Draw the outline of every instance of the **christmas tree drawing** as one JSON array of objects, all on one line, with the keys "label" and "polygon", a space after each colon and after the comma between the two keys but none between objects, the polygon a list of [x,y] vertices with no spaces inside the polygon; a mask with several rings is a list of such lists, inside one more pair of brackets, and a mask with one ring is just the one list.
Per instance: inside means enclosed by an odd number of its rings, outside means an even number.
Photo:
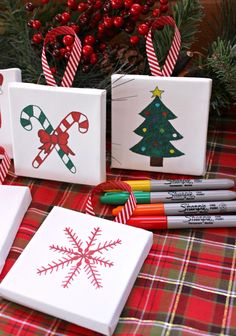
[{"label": "christmas tree drawing", "polygon": [[145,118],[144,122],[133,132],[142,137],[142,140],[130,149],[132,151],[138,154],[144,155],[150,157],[150,166],[154,166],[163,167],[163,158],[167,158],[176,157],[184,155],[181,151],[177,149],[173,146],[172,141],[178,140],[183,138],[183,136],[175,130],[175,129],[169,121],[177,118],[161,101],[161,96],[164,91],[159,89],[158,86],[152,91],[152,97],[154,99],[145,109],[141,111],[140,115]]}]

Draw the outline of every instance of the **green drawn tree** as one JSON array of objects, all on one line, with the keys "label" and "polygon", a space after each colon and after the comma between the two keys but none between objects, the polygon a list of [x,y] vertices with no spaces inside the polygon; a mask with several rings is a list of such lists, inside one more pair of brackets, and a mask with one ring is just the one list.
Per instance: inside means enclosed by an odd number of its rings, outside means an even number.
[{"label": "green drawn tree", "polygon": [[138,135],[142,137],[142,140],[135,145],[130,150],[138,154],[144,155],[150,157],[150,166],[156,166],[163,167],[163,158],[167,158],[176,157],[184,155],[184,154],[173,146],[171,142],[177,140],[184,138],[180,133],[178,133],[169,121],[177,118],[161,101],[161,96],[164,91],[159,89],[158,85],[152,92],[154,100],[143,110],[141,111],[140,115],[146,119],[134,132]]}]

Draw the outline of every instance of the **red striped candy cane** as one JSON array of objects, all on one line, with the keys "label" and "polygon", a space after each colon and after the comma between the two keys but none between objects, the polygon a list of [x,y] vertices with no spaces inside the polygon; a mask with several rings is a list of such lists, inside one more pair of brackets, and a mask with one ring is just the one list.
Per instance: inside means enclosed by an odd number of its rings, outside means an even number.
[{"label": "red striped candy cane", "polygon": [[94,198],[95,194],[103,191],[115,189],[127,191],[131,194],[130,195],[126,203],[119,214],[118,214],[114,220],[116,222],[122,223],[125,224],[131,216],[136,206],[136,200],[133,193],[131,188],[127,183],[119,181],[112,181],[108,182],[105,182],[100,184],[93,189],[87,201],[85,210],[87,214],[95,216],[94,207]]},{"label": "red striped candy cane", "polygon": [[56,133],[59,134],[65,132],[67,132],[76,122],[78,125],[78,129],[80,133],[86,133],[88,130],[89,126],[89,122],[86,116],[80,112],[72,111],[74,112],[69,113],[61,122],[55,130]]},{"label": "red striped candy cane", "polygon": [[47,61],[46,54],[46,46],[49,42],[54,40],[56,36],[66,34],[70,34],[74,36],[74,42],[70,57],[69,58],[61,84],[61,86],[66,87],[71,87],[73,82],[74,78],[81,56],[81,42],[80,40],[72,28],[67,26],[62,26],[53,29],[49,32],[47,34],[45,38],[42,53],[42,66],[43,70],[46,80],[47,84],[51,86],[57,86],[56,82]]},{"label": "red striped candy cane", "polygon": [[0,166],[0,185],[4,183],[3,182],[7,174],[11,163],[10,158],[9,158],[7,153],[4,148],[0,146],[0,155],[2,156],[2,160]]},{"label": "red striped candy cane", "polygon": [[171,75],[173,71],[179,54],[181,42],[181,36],[179,31],[173,18],[172,18],[168,16],[164,16],[159,18],[155,21],[155,25],[157,23],[161,25],[169,25],[173,27],[175,32],[173,40],[168,54],[164,65],[162,71],[161,69],[158,60],[158,58],[155,52],[152,40],[152,29],[150,29],[146,39],[146,49],[148,61],[152,76],[167,76],[167,77],[171,76]]},{"label": "red striped candy cane", "polygon": [[[80,112],[76,112],[74,111],[70,113],[60,122],[60,123],[57,127],[50,135],[58,135],[63,133],[67,133],[67,132],[76,122],[78,125],[78,129],[80,133],[86,133],[88,130],[89,126],[89,122],[86,116]],[[60,149],[60,145],[56,144],[51,144],[50,148],[46,153],[44,149],[41,149],[41,150],[35,158],[32,163],[33,167],[38,168],[46,159],[55,147],[61,159],[66,166],[72,173],[76,173],[76,169],[70,159],[69,161],[68,155],[61,150]]]}]

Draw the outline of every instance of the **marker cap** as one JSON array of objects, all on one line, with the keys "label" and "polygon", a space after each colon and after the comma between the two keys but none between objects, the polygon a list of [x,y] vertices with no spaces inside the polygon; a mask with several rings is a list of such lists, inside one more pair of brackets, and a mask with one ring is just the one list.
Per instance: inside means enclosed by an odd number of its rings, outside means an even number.
[{"label": "marker cap", "polygon": [[[100,202],[103,204],[125,204],[128,199],[129,195],[129,193],[127,192],[107,192],[102,196],[100,198]],[[137,202],[140,202],[148,204],[150,203],[150,193],[146,192],[138,191],[140,192],[134,192],[135,200],[136,198]]]},{"label": "marker cap", "polygon": [[[143,214],[148,215],[161,215],[159,216],[165,215],[165,208],[163,203],[158,203],[160,204],[140,204],[135,208],[132,216],[142,216]],[[123,207],[122,206],[118,206],[112,210],[112,214],[115,216],[121,211]]]},{"label": "marker cap", "polygon": [[138,217],[131,217],[127,222],[127,224],[136,227],[140,227],[144,229],[151,230],[164,229],[168,229],[167,221],[167,217],[165,216],[155,216],[152,218],[153,217],[144,216],[140,216]]},{"label": "marker cap", "polygon": [[151,189],[151,181],[149,180],[133,180],[129,181],[125,181],[126,183],[130,185],[133,191],[148,191],[148,193]]}]

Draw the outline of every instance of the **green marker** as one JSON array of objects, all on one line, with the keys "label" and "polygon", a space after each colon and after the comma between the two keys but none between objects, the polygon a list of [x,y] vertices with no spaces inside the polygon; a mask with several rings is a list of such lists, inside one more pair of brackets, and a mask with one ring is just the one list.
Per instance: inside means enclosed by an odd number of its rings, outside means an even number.
[{"label": "green marker", "polygon": [[[232,200],[236,199],[236,192],[228,190],[213,190],[209,191],[180,191],[158,192],[143,192],[141,191],[133,192],[138,204],[164,203],[175,202],[193,202],[204,201],[202,202]],[[129,196],[129,192],[106,192],[100,199],[101,203],[105,204],[109,204],[118,205],[125,204]]]},{"label": "green marker", "polygon": [[[125,204],[128,199],[129,195],[129,192],[107,192],[102,196],[100,198],[100,202],[104,204],[115,204],[113,205],[121,204]],[[152,203],[151,202],[150,198],[150,194],[149,192],[145,192],[139,191],[141,192],[134,192],[134,195],[136,199],[137,203],[148,204]]]}]

